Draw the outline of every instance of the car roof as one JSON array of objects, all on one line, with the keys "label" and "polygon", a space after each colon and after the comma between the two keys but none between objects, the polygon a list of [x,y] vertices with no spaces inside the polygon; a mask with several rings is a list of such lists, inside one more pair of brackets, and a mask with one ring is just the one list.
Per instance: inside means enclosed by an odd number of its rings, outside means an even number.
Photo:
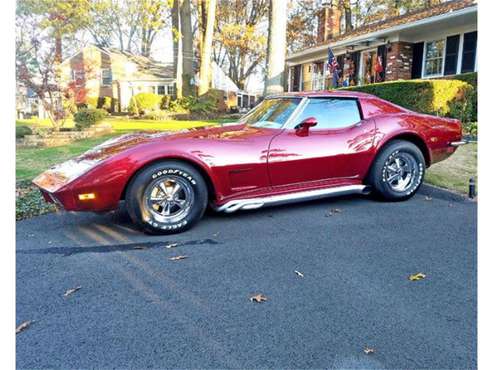
[{"label": "car roof", "polygon": [[314,91],[292,92],[280,94],[273,96],[269,97],[335,97],[358,98],[365,98],[374,97],[373,95],[365,93],[355,91],[339,90],[324,90],[320,91]]}]

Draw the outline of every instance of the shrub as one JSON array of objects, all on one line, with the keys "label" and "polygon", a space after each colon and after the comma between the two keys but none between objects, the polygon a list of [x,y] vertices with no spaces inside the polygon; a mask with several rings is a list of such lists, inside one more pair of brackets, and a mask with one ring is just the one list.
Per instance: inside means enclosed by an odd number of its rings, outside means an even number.
[{"label": "shrub", "polygon": [[100,99],[96,96],[87,96],[85,100],[85,104],[88,109],[97,109],[98,107],[98,99]]},{"label": "shrub", "polygon": [[462,119],[464,114],[471,102],[473,91],[473,87],[464,81],[441,79],[439,80],[400,80],[346,88],[348,90],[359,91],[372,94],[401,106],[418,112]]},{"label": "shrub", "polygon": [[16,126],[16,138],[22,138],[26,135],[31,135],[32,133],[32,131],[30,127],[28,126]]},{"label": "shrub", "polygon": [[161,120],[165,120],[169,119],[169,113],[163,110],[154,110],[143,115],[141,118],[151,120],[155,120],[159,121]]},{"label": "shrub", "polygon": [[162,96],[157,94],[151,93],[140,93],[133,96],[130,101],[128,109],[131,114],[138,115],[144,114],[147,112],[159,109],[162,101]]},{"label": "shrub", "polygon": [[86,108],[88,109],[80,109],[74,116],[75,125],[78,130],[89,127],[94,124],[104,119],[108,114],[106,110],[100,109],[92,109]]},{"label": "shrub", "polygon": [[460,111],[463,115],[462,122],[477,122],[477,97],[478,93],[477,88],[477,72],[471,72],[457,75],[447,76],[443,78],[451,81],[451,79],[465,82],[472,86],[472,90],[467,94],[466,99],[469,103],[467,108]]},{"label": "shrub", "polygon": [[171,96],[169,95],[163,95],[162,98],[160,108],[163,109],[168,109],[171,101]]},{"label": "shrub", "polygon": [[218,105],[217,100],[212,94],[206,94],[200,97],[189,96],[179,99],[170,102],[169,109],[171,112],[178,113],[189,113],[197,115],[203,117],[208,117],[218,112]]}]

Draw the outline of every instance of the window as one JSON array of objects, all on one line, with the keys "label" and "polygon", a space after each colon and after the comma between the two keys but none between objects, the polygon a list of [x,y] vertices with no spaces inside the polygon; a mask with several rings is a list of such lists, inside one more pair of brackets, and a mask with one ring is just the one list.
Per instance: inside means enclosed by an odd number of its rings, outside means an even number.
[{"label": "window", "polygon": [[240,119],[240,122],[257,127],[276,128],[280,128],[287,121],[302,99],[300,98],[276,98],[272,99],[266,99],[254,109],[245,116]]},{"label": "window", "polygon": [[84,84],[85,74],[83,70],[72,70],[72,81],[74,81],[76,86],[81,86]]},{"label": "window", "polygon": [[348,127],[358,123],[361,119],[357,101],[353,99],[325,98],[311,98],[308,104],[299,117],[298,123],[310,117],[315,117],[318,122],[314,129],[334,129]]},{"label": "window", "polygon": [[102,69],[101,72],[101,85],[104,86],[111,86],[112,82],[112,73],[111,69]]},{"label": "window", "polygon": [[445,40],[434,40],[436,41],[426,42],[425,45],[425,56],[424,75],[425,77],[434,76],[441,76],[443,73],[443,67]]},{"label": "window", "polygon": [[463,46],[462,61],[461,73],[472,72],[475,70],[476,53],[477,41],[477,31],[472,32],[464,34]]},{"label": "window", "polygon": [[166,95],[165,87],[164,85],[160,85],[158,86],[157,87],[157,94],[160,95]]},{"label": "window", "polygon": [[174,96],[175,94],[175,86],[173,85],[167,85],[167,95],[169,95]]}]

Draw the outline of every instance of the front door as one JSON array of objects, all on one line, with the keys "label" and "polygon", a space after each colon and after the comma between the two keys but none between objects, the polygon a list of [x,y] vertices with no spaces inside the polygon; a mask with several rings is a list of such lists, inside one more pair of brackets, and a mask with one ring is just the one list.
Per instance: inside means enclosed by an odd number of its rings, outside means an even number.
[{"label": "front door", "polygon": [[328,98],[310,98],[303,110],[294,122],[294,126],[309,117],[314,117],[317,121],[317,125],[309,129],[307,134],[302,134],[294,127],[285,129],[271,141],[268,158],[268,166],[271,183],[273,187],[309,183],[322,186],[332,183],[355,183],[360,181],[365,172],[372,157],[370,152],[372,148],[375,131],[375,124],[372,119],[362,120],[357,99]]}]

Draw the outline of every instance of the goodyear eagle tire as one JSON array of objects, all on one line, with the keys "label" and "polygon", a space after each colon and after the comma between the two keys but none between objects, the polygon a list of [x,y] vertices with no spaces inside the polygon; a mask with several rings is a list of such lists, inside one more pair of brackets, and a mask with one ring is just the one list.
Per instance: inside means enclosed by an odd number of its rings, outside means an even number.
[{"label": "goodyear eagle tire", "polygon": [[373,164],[369,177],[369,182],[376,194],[385,200],[394,201],[406,200],[413,196],[417,191],[422,183],[424,178],[426,163],[422,152],[416,145],[410,142],[402,140],[396,140],[390,142],[381,150]]},{"label": "goodyear eagle tire", "polygon": [[136,175],[129,185],[126,194],[126,206],[132,221],[146,232],[154,234],[170,234],[177,233],[187,230],[202,218],[207,205],[208,196],[206,183],[200,173],[193,166],[177,161],[162,161],[145,168]]}]

